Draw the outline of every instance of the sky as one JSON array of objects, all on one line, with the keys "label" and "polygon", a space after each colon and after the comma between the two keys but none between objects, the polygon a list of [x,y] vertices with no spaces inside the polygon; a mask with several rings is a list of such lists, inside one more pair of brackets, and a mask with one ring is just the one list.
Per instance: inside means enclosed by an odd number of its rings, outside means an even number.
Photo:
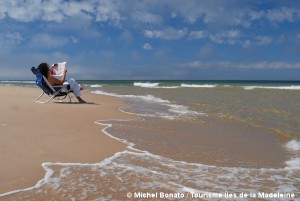
[{"label": "sky", "polygon": [[43,62],[52,63],[67,61],[68,75],[76,79],[119,80],[133,79],[140,80],[180,79],[185,80],[300,80],[300,0],[294,0],[121,0],[79,0],[75,1],[61,0],[0,0],[0,80],[29,80],[34,78],[29,69]]}]

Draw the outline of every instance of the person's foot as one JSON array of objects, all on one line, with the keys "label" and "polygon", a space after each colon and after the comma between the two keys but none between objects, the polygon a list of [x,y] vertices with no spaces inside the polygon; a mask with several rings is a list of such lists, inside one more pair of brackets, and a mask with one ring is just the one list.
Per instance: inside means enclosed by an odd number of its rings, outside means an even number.
[{"label": "person's foot", "polygon": [[86,101],[85,101],[80,97],[75,97],[78,99],[79,103],[86,103]]}]

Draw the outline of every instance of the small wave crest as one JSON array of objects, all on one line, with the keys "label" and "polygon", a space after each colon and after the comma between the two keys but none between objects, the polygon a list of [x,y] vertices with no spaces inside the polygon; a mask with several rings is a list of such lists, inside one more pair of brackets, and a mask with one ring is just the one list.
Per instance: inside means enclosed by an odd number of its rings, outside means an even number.
[{"label": "small wave crest", "polygon": [[296,86],[292,85],[293,86],[244,86],[242,87],[246,90],[262,89],[272,89],[277,90],[275,89],[280,90],[300,90],[300,86]]},{"label": "small wave crest", "polygon": [[153,107],[153,104],[157,104],[162,106],[166,106],[168,108],[166,111],[156,110],[148,110],[150,109],[146,107],[148,106],[142,107],[138,111],[132,112],[134,113],[142,116],[157,117],[170,119],[174,119],[184,117],[193,117],[205,115],[205,113],[191,110],[186,106],[172,103],[171,101],[162,99],[158,97],[156,97],[152,95],[122,95],[113,93],[109,93],[99,90],[98,90],[90,92],[96,94],[112,96],[117,97],[130,99],[134,101],[141,100],[145,102],[146,103],[150,103],[149,107]]},{"label": "small wave crest", "polygon": [[214,88],[218,85],[209,84],[205,84],[201,85],[197,84],[183,84],[185,83],[181,84],[181,87],[188,88]]},{"label": "small wave crest", "polygon": [[90,87],[95,88],[99,88],[103,86],[104,85],[98,84],[93,84],[95,85],[90,85]]},{"label": "small wave crest", "polygon": [[0,83],[9,83],[22,84],[35,84],[35,81],[0,81]]},{"label": "small wave crest", "polygon": [[152,83],[148,82],[144,83],[145,82],[134,82],[133,86],[134,85],[135,86],[147,88],[154,88],[160,85],[158,84],[160,83]]},{"label": "small wave crest", "polygon": [[141,82],[134,82],[134,84],[132,85],[139,87],[145,88],[149,88],[164,89],[173,89],[180,88],[180,86],[159,86],[160,83],[155,83],[145,82],[147,83]]}]

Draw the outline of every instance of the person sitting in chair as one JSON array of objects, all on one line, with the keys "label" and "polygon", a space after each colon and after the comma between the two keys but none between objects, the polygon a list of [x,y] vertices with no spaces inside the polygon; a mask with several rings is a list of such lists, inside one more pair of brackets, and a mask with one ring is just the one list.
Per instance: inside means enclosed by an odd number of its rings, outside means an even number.
[{"label": "person sitting in chair", "polygon": [[51,85],[62,85],[62,84],[66,83],[70,85],[70,88],[73,92],[75,96],[81,104],[82,103],[87,103],[79,96],[81,96],[81,92],[80,90],[82,89],[80,85],[72,78],[69,79],[65,82],[66,75],[67,71],[67,68],[64,68],[64,71],[62,75],[61,79],[57,79],[56,77],[52,76],[50,72],[50,68],[48,64],[46,63],[41,63],[38,67],[38,68],[43,76],[46,77],[46,78]]}]

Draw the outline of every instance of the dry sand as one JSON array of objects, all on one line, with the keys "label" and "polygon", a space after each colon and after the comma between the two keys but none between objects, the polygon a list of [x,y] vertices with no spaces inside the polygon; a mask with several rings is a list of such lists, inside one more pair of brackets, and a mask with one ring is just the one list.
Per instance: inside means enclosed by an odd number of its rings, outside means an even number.
[{"label": "dry sand", "polygon": [[[60,103],[56,101],[52,101],[46,104],[39,104],[34,101],[37,96],[41,93],[40,89],[34,88],[7,86],[0,86],[0,95],[1,99],[0,106],[0,178],[0,194],[10,191],[29,187],[33,186],[44,177],[45,172],[41,165],[43,162],[62,162],[95,163],[111,156],[117,152],[122,151],[126,149],[126,145],[107,136],[101,132],[103,126],[93,123],[97,120],[112,119],[133,119],[135,116],[123,113],[118,110],[119,107],[126,104],[119,102],[117,98],[83,93],[83,98],[92,104],[74,104]],[[76,98],[71,99],[77,103]]]}]

